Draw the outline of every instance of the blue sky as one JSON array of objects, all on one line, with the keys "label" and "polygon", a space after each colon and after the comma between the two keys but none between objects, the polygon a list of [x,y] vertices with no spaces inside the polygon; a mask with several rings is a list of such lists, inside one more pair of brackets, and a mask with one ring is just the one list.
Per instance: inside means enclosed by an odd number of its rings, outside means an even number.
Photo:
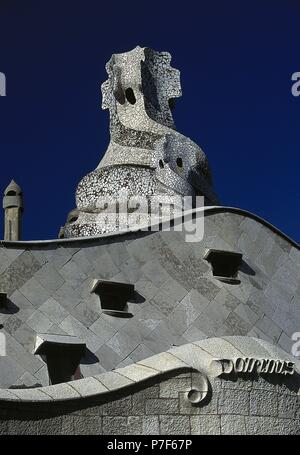
[{"label": "blue sky", "polygon": [[296,240],[300,240],[299,228],[300,112],[300,99],[291,95],[291,75],[300,69],[299,38],[300,0],[233,1],[217,0],[174,2],[168,1],[113,1],[109,2],[72,0],[32,1],[0,0],[0,71],[7,75],[7,97],[0,97],[0,192],[13,177],[22,187],[25,194],[24,239],[40,239],[55,238],[69,211],[75,207],[75,189],[81,178],[96,167],[108,144],[108,112],[101,110],[100,84],[106,79],[105,64],[112,53],[130,50],[137,45],[148,46],[160,51],[168,51],[173,55],[172,65],[180,70],[183,95],[177,102],[174,114],[177,129],[200,145],[207,155],[212,168],[216,190],[223,205],[239,207],[258,214]]}]

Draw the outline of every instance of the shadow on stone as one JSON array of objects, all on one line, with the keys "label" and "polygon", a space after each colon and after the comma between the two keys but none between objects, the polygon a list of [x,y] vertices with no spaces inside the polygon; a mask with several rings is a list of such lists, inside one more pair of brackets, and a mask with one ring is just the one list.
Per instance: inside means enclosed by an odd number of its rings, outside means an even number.
[{"label": "shadow on stone", "polygon": [[239,269],[242,273],[253,276],[257,275],[256,274],[256,273],[243,259]]},{"label": "shadow on stone", "polygon": [[10,389],[32,389],[40,387],[42,387],[42,384],[38,383],[35,384],[30,386],[23,384],[17,385],[13,385],[8,388]]},{"label": "shadow on stone", "polygon": [[19,307],[14,304],[11,300],[7,299],[6,301],[6,305],[4,307],[0,307],[0,314],[14,314],[18,312],[19,312]]},{"label": "shadow on stone", "polygon": [[136,304],[140,304],[145,302],[146,300],[141,294],[136,291],[134,291],[133,295],[128,300],[128,302]]},{"label": "shadow on stone", "polygon": [[86,352],[84,357],[81,359],[80,364],[85,365],[89,365],[94,364],[99,362],[99,358],[91,351],[87,348],[86,347]]}]

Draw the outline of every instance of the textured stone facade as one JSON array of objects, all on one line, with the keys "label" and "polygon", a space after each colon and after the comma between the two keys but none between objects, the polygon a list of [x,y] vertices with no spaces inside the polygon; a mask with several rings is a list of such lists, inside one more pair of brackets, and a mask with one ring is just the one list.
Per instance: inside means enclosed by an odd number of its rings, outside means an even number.
[{"label": "textured stone facade", "polygon": [[[84,377],[96,374],[135,362],[178,345],[212,336],[249,335],[267,340],[291,353],[291,335],[300,329],[299,248],[277,232],[245,212],[220,208],[206,209],[204,241],[196,243],[185,243],[184,232],[126,233],[120,236],[104,236],[97,239],[59,240],[54,242],[18,243],[3,243],[0,249],[0,289],[8,294],[8,307],[0,310],[1,333],[6,335],[8,357],[0,357],[0,385],[5,388],[14,385],[47,385],[49,380],[46,366],[40,357],[33,355],[36,333],[45,333],[77,336],[85,341],[90,352],[81,363],[81,370]],[[136,295],[132,302],[127,302],[132,318],[118,318],[103,313],[98,295],[89,293],[94,278],[135,284]],[[212,275],[210,265],[203,258],[206,247],[243,252],[243,262],[239,275],[241,282],[238,286],[221,282]]]},{"label": "textured stone facade", "polygon": [[[270,434],[293,435],[300,434],[299,363],[297,369],[296,376],[262,375],[255,374],[208,377],[209,387],[207,395],[198,403],[192,403],[189,399],[189,392],[197,387],[204,374],[187,366],[176,367],[175,357],[170,371],[158,372],[151,378],[146,379],[145,367],[136,375],[138,364],[96,377],[40,389],[23,390],[0,393],[0,434],[47,434],[150,435],[195,435]],[[195,361],[203,367],[203,358],[209,354],[200,349],[209,347],[218,351],[218,339],[210,339],[205,343],[199,343],[199,356],[195,356]],[[227,347],[225,341],[223,353],[227,354],[240,348],[241,337],[232,338]],[[257,342],[246,339],[250,350],[266,354],[272,347],[265,342],[257,351]],[[145,363],[157,366],[169,364],[164,353]],[[186,350],[170,351],[169,356],[180,355],[187,361]],[[127,377],[135,374],[135,378],[130,383]]]}]

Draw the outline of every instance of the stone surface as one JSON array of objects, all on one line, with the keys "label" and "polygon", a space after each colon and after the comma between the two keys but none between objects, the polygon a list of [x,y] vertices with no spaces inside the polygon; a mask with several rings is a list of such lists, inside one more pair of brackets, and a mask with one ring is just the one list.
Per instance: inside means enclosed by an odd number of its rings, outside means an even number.
[{"label": "stone surface", "polygon": [[[129,233],[113,240],[109,237],[96,239],[89,243],[83,239],[77,244],[57,242],[46,246],[42,244],[28,245],[27,250],[6,245],[1,248],[0,263],[3,284],[8,283],[11,303],[5,312],[0,313],[1,332],[5,335],[10,369],[0,368],[0,383],[1,387],[49,385],[48,373],[40,357],[33,354],[36,333],[43,332],[54,334],[78,336],[85,341],[90,351],[86,358],[82,359],[81,370],[84,376],[93,376],[140,360],[143,365],[162,372],[171,365],[175,368],[183,365],[178,358],[166,354],[164,361],[148,360],[152,355],[166,351],[173,345],[180,345],[190,341],[197,342],[208,336],[246,335],[245,331],[261,340],[244,343],[240,338],[239,347],[231,345],[232,353],[239,349],[247,356],[254,351],[264,357],[270,352],[260,342],[267,340],[290,352],[292,344],[291,334],[298,330],[299,320],[297,300],[300,291],[294,287],[298,256],[295,252],[290,259],[290,243],[257,221],[239,213],[219,212],[210,213],[207,208],[205,239],[196,246],[186,243],[182,232]],[[128,303],[133,310],[131,318],[118,318],[101,313],[100,301],[90,294],[91,281],[104,271],[103,264],[108,264],[109,273],[123,274],[124,283],[130,275],[135,281],[138,294],[136,301]],[[244,287],[221,283],[213,278],[203,259],[205,247],[219,247],[212,240],[225,238],[231,250],[242,250],[246,265],[240,275]],[[269,235],[278,246],[276,250],[273,246],[271,253],[278,268],[264,266],[264,271],[256,263],[256,255]],[[208,343],[203,349],[217,357],[222,357],[225,345],[229,350],[230,342],[226,338],[217,345]],[[239,240],[250,236],[256,239],[254,243]],[[226,235],[233,225],[235,236]],[[72,258],[73,265],[68,268],[66,263]],[[193,266],[198,274],[192,273]]]},{"label": "stone surface", "polygon": [[[187,391],[200,374],[192,371],[182,373],[174,371],[167,378],[160,374],[154,379],[143,380],[138,384],[132,382],[121,387],[115,383],[120,392],[112,396],[98,379],[92,378],[76,381],[71,383],[37,389],[13,389],[9,391],[0,389],[0,434],[89,434],[126,435],[137,434],[167,435],[192,434],[198,435],[263,434],[298,434],[300,427],[300,401],[296,392],[290,388],[293,384],[286,378],[276,379],[274,383],[268,383],[264,391],[263,384],[266,380],[261,376],[259,388],[255,377],[249,376],[235,383],[234,387],[228,387],[229,379],[220,378],[211,382],[212,388],[209,399],[194,405],[187,400]],[[49,400],[53,405],[45,404],[51,415],[45,416],[45,412],[38,407],[24,408],[22,404],[23,400],[34,401]],[[2,400],[6,400],[5,414],[1,408]],[[160,397],[171,389],[173,397],[168,396]],[[117,373],[106,373],[101,377],[112,375]],[[59,408],[53,406],[59,399]],[[76,394],[75,387],[80,394]]]}]

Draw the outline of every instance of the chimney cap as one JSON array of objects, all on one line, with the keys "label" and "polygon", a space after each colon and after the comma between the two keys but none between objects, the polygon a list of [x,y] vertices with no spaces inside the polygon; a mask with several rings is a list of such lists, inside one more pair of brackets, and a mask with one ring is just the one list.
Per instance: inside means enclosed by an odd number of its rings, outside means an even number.
[{"label": "chimney cap", "polygon": [[20,208],[22,211],[24,207],[22,191],[19,185],[13,180],[12,180],[5,190],[4,192],[3,203],[3,208],[5,209],[15,207]]},{"label": "chimney cap", "polygon": [[22,191],[19,185],[12,179],[10,183],[7,187],[4,192],[4,195],[10,195],[7,193],[11,192],[15,192],[16,194],[14,195],[18,195],[20,196],[22,195]]}]

